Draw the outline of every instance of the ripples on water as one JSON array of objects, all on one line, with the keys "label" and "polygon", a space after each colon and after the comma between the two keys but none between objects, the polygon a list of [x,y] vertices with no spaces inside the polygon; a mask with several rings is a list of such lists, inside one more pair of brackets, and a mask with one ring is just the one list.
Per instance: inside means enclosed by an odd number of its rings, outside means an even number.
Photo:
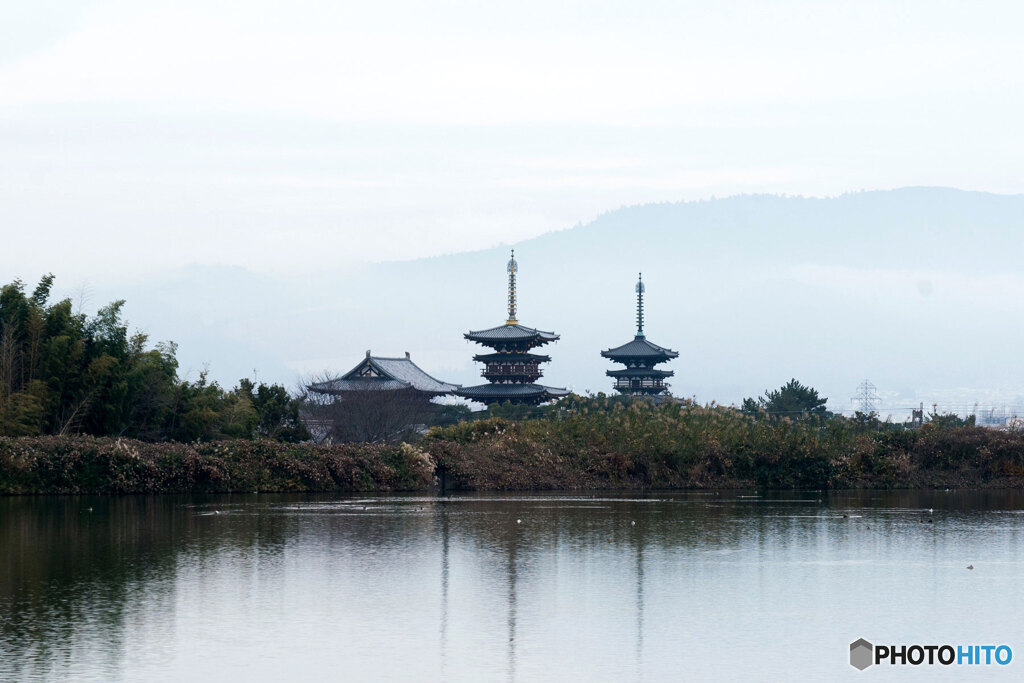
[{"label": "ripples on water", "polygon": [[[1019,640],[1024,570],[1024,496],[1016,492],[818,493],[741,494],[724,492],[643,496],[499,495],[348,497],[250,495],[210,497],[0,498],[0,680],[417,680],[674,680],[685,674],[700,679],[765,678],[865,676],[847,665],[849,643],[859,637],[882,643],[1008,643],[1024,658],[1024,639]],[[908,668],[898,673],[939,678],[963,678],[963,667]],[[1011,679],[1019,662],[989,673]]]}]

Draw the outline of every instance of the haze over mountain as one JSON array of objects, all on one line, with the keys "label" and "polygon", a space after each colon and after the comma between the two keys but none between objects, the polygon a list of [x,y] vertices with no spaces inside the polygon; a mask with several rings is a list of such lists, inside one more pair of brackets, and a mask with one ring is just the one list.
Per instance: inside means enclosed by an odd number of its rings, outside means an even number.
[{"label": "haze over mountain", "polygon": [[[559,333],[562,340],[546,349],[552,358],[542,382],[583,392],[609,391],[608,364],[598,352],[629,340],[635,332],[635,281],[640,270],[647,285],[646,332],[650,340],[681,352],[673,363],[672,392],[702,401],[737,402],[795,377],[819,389],[835,410],[850,410],[858,382],[869,377],[879,389],[882,410],[901,420],[919,400],[961,410],[974,401],[1024,407],[1024,360],[1018,350],[1024,329],[1024,278],[1020,266],[1024,195],[999,195],[939,188],[909,188],[848,194],[824,199],[757,195],[705,201],[630,206],[607,212],[591,223],[514,244],[519,265],[519,321]],[[411,261],[374,263],[332,271],[330,253],[311,257],[309,274],[291,277],[262,275],[237,267],[192,266],[154,279],[123,283],[92,292],[92,304],[125,297],[131,323],[150,333],[152,340],[177,340],[183,371],[194,375],[207,364],[211,377],[229,385],[244,375],[291,384],[304,372],[348,370],[370,348],[377,355],[400,355],[406,350],[427,371],[443,379],[466,384],[481,381],[471,357],[478,349],[462,339],[463,332],[501,324],[505,319],[507,245],[486,250]]]}]

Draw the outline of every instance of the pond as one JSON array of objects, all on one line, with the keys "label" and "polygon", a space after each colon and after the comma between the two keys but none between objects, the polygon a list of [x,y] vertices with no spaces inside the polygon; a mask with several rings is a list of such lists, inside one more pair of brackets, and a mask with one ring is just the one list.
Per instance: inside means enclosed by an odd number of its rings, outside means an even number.
[{"label": "pond", "polygon": [[[719,492],[698,493],[403,496],[270,495],[0,498],[0,680],[451,680],[621,680],[834,678],[866,676],[849,665],[849,643],[862,637],[874,643],[1008,644],[1024,656],[1024,543],[1024,496],[1019,492]],[[1017,660],[1004,667],[921,666],[874,673],[936,679],[963,678],[965,673],[1013,679]]]}]

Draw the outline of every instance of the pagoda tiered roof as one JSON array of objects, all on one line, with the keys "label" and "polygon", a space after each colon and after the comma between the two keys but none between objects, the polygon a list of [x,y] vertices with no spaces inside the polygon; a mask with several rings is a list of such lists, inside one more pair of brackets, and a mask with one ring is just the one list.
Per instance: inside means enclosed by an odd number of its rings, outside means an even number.
[{"label": "pagoda tiered roof", "polygon": [[646,360],[660,359],[667,360],[678,357],[679,353],[651,342],[641,335],[637,335],[634,339],[620,346],[601,352],[601,356],[614,360],[621,359],[642,358]]},{"label": "pagoda tiered roof", "polygon": [[567,389],[543,386],[538,384],[508,383],[491,383],[470,387],[464,387],[457,391],[457,395],[474,400],[485,402],[519,401],[542,402],[566,396],[570,393]]},{"label": "pagoda tiered roof", "polygon": [[464,334],[465,339],[487,345],[506,342],[523,342],[533,340],[539,341],[543,344],[556,341],[560,338],[557,334],[527,327],[516,322],[506,324],[483,330],[469,332]]},{"label": "pagoda tiered roof", "polygon": [[546,355],[526,353],[508,352],[497,352],[499,353],[479,354],[473,357],[474,361],[486,363],[522,363],[526,362],[537,363],[548,362],[552,359]]},{"label": "pagoda tiered roof", "polygon": [[648,377],[656,377],[665,378],[674,376],[674,371],[666,370],[659,370],[654,368],[644,367],[634,367],[622,369],[606,371],[606,375],[614,378],[623,377],[635,377],[639,378]]},{"label": "pagoda tiered roof", "polygon": [[489,380],[488,384],[460,388],[455,395],[488,404],[509,401],[516,403],[541,403],[567,395],[569,391],[563,388],[547,387],[533,383],[543,375],[539,364],[550,361],[550,356],[527,353],[531,348],[557,341],[560,335],[519,324],[517,317],[516,280],[518,269],[513,253],[506,267],[509,279],[508,298],[508,315],[505,324],[486,329],[471,331],[463,335],[465,339],[491,348],[495,352],[476,355],[473,360],[486,364],[481,375]]},{"label": "pagoda tiered roof", "polygon": [[624,394],[657,396],[665,394],[668,388],[663,381],[674,375],[673,371],[655,369],[657,365],[678,357],[678,352],[651,342],[644,336],[644,308],[643,304],[645,289],[641,273],[635,287],[637,298],[636,320],[637,328],[634,339],[622,345],[601,352],[601,356],[626,366],[625,368],[606,371],[606,375],[615,379],[614,389]]}]

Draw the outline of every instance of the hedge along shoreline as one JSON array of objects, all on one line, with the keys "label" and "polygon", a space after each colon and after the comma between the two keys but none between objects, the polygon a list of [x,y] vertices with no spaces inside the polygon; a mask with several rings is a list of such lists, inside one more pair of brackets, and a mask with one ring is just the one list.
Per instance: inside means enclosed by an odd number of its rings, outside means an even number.
[{"label": "hedge along shoreline", "polygon": [[270,440],[237,440],[184,443],[152,443],[120,438],[83,436],[0,438],[0,494],[96,494],[327,491],[356,491],[377,492],[426,490],[434,485],[434,464],[427,452],[410,445],[347,444],[331,446],[283,443]]},{"label": "hedge along shoreline", "polygon": [[681,406],[657,407],[635,404],[620,409],[579,412],[556,418],[518,421],[495,418],[435,429],[416,445],[341,444],[337,445],[288,444],[269,440],[236,440],[183,443],[152,443],[119,438],[81,436],[0,438],[0,494],[284,492],[293,491],[378,492],[434,490],[441,478],[451,490],[600,490],[750,488],[771,489],[1024,488],[1024,432],[965,426],[944,428],[928,424],[914,431],[857,431],[848,422],[832,421],[818,425],[753,420],[719,407]]},{"label": "hedge along shoreline", "polygon": [[577,400],[574,408],[542,419],[512,421],[499,418],[463,423],[432,430],[423,443],[453,488],[517,490],[566,489],[710,489],[733,488],[784,489],[847,489],[1024,488],[1024,430],[929,423],[915,429],[880,423],[875,428],[841,416],[795,420],[747,415],[733,408],[679,401],[657,405],[641,400],[627,404],[595,398]]}]

